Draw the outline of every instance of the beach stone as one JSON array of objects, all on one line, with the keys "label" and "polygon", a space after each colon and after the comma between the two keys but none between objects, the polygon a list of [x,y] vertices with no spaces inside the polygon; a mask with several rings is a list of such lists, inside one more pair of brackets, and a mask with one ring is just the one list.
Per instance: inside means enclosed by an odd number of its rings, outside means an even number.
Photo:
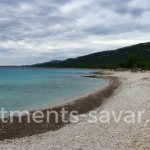
[{"label": "beach stone", "polygon": [[[79,115],[80,121],[75,124],[69,124],[62,128],[56,131],[47,132],[42,134],[30,136],[18,139],[7,140],[1,141],[0,146],[0,150],[2,149],[7,150],[5,149],[20,150],[26,149],[33,150],[51,150],[49,149],[56,150],[56,149],[63,150],[97,150],[125,150],[129,149],[133,150],[137,149],[141,150],[146,149],[150,149],[150,123],[146,123],[146,121],[149,117],[150,107],[150,76],[149,72],[141,73],[139,72],[134,74],[128,71],[120,72],[111,71],[113,72],[107,72],[107,75],[103,75],[101,76],[118,77],[122,84],[114,91],[113,95],[105,100],[101,106],[93,110],[101,113],[102,110],[106,110],[110,112],[115,111],[117,116],[121,110],[124,111],[132,110],[135,114],[139,111],[146,111],[142,118],[143,124],[139,124],[136,122],[133,124],[128,124],[123,121],[123,118],[119,123],[115,123],[115,121],[112,117],[110,123],[105,124],[98,122],[92,123],[88,123],[89,117],[88,112],[86,118],[84,118]],[[147,79],[142,80],[146,77]]]}]

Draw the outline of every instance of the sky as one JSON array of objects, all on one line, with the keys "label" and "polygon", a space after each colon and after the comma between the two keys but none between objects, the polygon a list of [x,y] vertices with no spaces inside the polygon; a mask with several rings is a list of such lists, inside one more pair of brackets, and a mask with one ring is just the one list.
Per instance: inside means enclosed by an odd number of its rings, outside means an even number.
[{"label": "sky", "polygon": [[0,0],[0,65],[19,65],[32,64],[54,60],[63,60],[67,58],[71,58],[106,50],[111,50],[126,46],[150,41],[150,2],[147,0]]}]

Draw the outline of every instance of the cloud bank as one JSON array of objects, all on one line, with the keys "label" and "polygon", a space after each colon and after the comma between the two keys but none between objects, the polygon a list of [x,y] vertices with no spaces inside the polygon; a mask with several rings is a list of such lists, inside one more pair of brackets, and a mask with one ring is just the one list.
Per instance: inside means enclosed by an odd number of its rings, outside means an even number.
[{"label": "cloud bank", "polygon": [[40,1],[34,0],[1,0],[0,3],[0,65],[14,65],[31,64],[58,59],[62,60],[71,57],[75,57],[87,54],[104,50],[109,50],[125,46],[149,41],[150,27],[150,3],[146,0],[85,0],[81,1],[77,0],[44,0]]}]

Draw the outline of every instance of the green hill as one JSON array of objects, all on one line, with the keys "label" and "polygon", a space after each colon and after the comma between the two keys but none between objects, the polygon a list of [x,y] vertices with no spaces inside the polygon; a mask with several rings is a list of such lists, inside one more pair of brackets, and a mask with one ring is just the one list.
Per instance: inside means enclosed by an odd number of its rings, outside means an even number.
[{"label": "green hill", "polygon": [[32,66],[37,67],[48,67],[65,68],[101,68],[105,69],[110,68],[114,68],[116,67],[118,62],[127,60],[128,56],[128,55],[133,54],[140,56],[142,59],[142,61],[145,61],[150,62],[150,42],[146,42],[148,43],[142,43],[134,45],[121,48],[115,50],[111,50],[99,52],[75,58],[70,58],[62,61],[58,60],[54,60],[52,61],[39,64],[32,65]]}]

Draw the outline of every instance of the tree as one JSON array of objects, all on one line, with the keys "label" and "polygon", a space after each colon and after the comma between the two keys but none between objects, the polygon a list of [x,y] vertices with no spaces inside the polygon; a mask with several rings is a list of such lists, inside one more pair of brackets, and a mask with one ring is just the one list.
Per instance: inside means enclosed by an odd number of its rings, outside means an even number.
[{"label": "tree", "polygon": [[126,67],[126,63],[122,61],[117,64],[117,68],[125,68]]},{"label": "tree", "polygon": [[129,55],[127,60],[126,61],[122,61],[117,64],[117,67],[120,68],[133,68],[131,69],[136,68],[142,68],[140,69],[150,70],[150,63],[148,62],[142,62],[142,60],[139,56],[135,55]]},{"label": "tree", "polygon": [[141,61],[142,60],[139,56],[135,55],[128,55],[128,59],[131,64],[135,63],[135,64]]},{"label": "tree", "polygon": [[137,64],[136,63],[132,63],[132,67],[130,68],[137,68]]},{"label": "tree", "polygon": [[144,63],[142,62],[140,57],[136,55],[128,55],[128,59],[124,62],[122,61],[118,63],[117,67],[120,68],[137,68],[141,66],[142,68],[144,65]]}]

